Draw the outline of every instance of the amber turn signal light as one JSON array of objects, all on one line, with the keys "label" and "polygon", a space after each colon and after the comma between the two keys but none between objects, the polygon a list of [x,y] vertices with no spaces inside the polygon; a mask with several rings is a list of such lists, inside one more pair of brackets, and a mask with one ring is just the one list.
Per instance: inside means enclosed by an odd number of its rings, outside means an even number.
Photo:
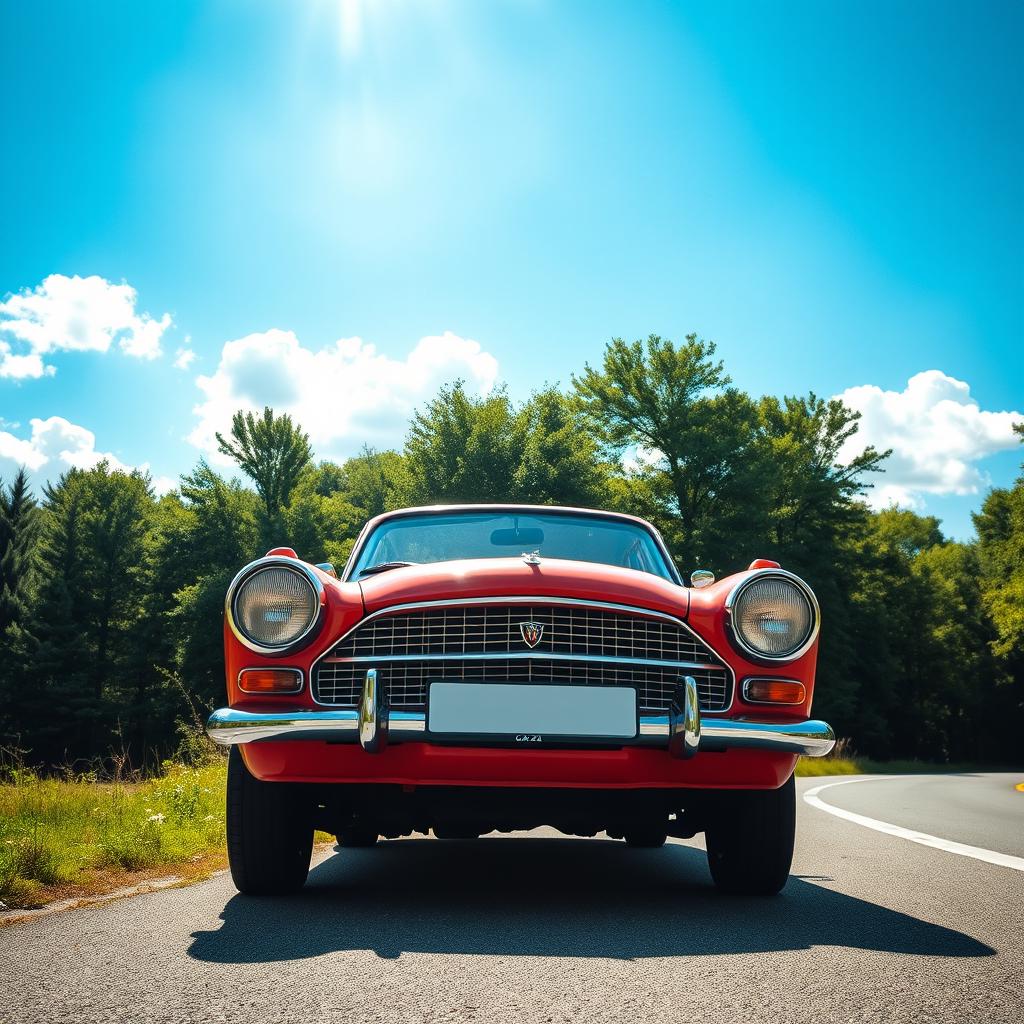
[{"label": "amber turn signal light", "polygon": [[747,679],[744,684],[743,691],[744,699],[749,702],[794,705],[804,703],[806,692],[804,685],[797,681],[770,679]]},{"label": "amber turn signal light", "polygon": [[244,669],[239,674],[238,683],[241,691],[251,693],[296,693],[302,688],[302,673],[296,669]]}]

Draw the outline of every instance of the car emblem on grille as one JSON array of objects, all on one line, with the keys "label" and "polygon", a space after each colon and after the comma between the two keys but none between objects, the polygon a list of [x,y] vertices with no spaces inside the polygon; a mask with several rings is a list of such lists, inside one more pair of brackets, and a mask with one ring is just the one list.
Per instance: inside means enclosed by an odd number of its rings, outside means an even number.
[{"label": "car emblem on grille", "polygon": [[540,641],[542,637],[544,629],[544,624],[535,622],[521,622],[519,626],[522,637],[527,646],[534,649]]}]

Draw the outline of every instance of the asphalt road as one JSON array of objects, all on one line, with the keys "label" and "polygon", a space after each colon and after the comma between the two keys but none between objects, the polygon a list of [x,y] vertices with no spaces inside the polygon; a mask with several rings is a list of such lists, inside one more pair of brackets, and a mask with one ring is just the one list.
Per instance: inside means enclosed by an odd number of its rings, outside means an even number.
[{"label": "asphalt road", "polygon": [[[794,874],[781,897],[769,900],[728,899],[712,890],[700,841],[672,842],[660,851],[635,851],[609,840],[521,837],[465,842],[405,840],[323,855],[299,898],[255,901],[237,895],[226,874],[188,889],[169,890],[37,919],[0,930],[0,1020],[5,1022],[275,1021],[774,1021],[801,1022],[886,1021],[1015,1022],[1024,1020],[1024,871],[925,846],[835,816],[802,800]],[[819,799],[848,811],[999,853],[1024,855],[1024,793],[1014,789],[1024,774],[879,778],[822,789]],[[839,779],[801,779],[800,794]]]}]

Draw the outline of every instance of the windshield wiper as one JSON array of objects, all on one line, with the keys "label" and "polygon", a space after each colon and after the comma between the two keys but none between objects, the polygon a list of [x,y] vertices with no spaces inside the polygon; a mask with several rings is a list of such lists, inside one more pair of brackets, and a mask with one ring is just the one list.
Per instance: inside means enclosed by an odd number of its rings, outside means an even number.
[{"label": "windshield wiper", "polygon": [[358,574],[360,576],[378,574],[393,569],[411,566],[419,563],[404,561],[389,561],[366,567],[360,570]]}]

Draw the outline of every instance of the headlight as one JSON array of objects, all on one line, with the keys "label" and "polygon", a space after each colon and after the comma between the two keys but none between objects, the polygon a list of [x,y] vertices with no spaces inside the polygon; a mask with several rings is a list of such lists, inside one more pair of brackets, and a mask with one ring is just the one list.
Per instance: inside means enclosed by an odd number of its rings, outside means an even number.
[{"label": "headlight", "polygon": [[261,560],[245,568],[236,578],[228,592],[227,611],[230,626],[240,640],[251,648],[262,653],[276,653],[295,645],[311,631],[319,618],[322,588],[315,576],[306,573],[301,567],[285,564],[278,560]]},{"label": "headlight", "polygon": [[817,603],[810,588],[796,576],[779,571],[770,571],[751,576],[735,590],[726,601],[733,631],[739,646],[759,660],[780,661],[792,660],[805,652],[817,635],[819,616]]}]

